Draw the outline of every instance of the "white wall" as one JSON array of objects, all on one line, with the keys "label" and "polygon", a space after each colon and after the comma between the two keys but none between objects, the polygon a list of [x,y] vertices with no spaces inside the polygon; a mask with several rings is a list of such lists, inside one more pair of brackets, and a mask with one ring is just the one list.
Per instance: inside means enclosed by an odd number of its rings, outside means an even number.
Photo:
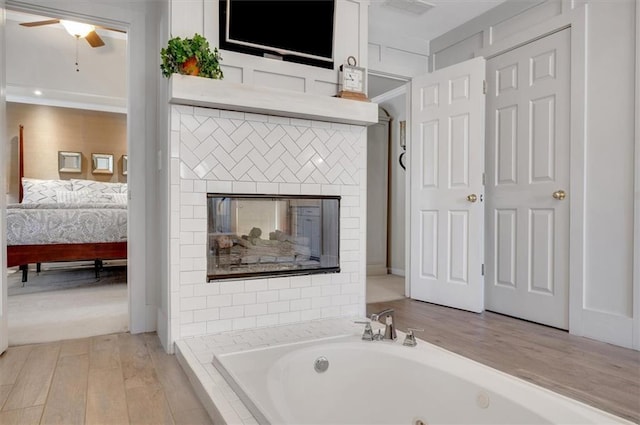
[{"label": "white wall", "polygon": [[[379,28],[371,27],[368,36],[368,71],[373,74],[408,78],[423,74],[428,71],[428,63],[429,47],[427,42],[413,37],[406,37],[397,32],[390,31],[386,28]],[[369,11],[370,16],[376,15],[379,20],[382,7],[371,7]]]},{"label": "white wall", "polygon": [[634,177],[638,170],[634,160],[634,119],[636,75],[636,2],[632,0],[609,2],[592,1],[576,3],[575,9],[567,2],[550,0],[523,2],[511,1],[431,42],[432,59],[435,69],[478,55],[488,57],[559,28],[572,25],[572,99],[572,167],[571,174],[573,191],[571,241],[570,332],[628,347],[640,348],[640,341],[632,341],[640,326],[640,312],[633,310],[634,296],[640,289],[637,277],[634,284],[634,215],[639,213],[634,207]]},{"label": "white wall", "polygon": [[[334,69],[325,69],[238,53],[225,50],[220,51],[222,59],[221,64],[226,81],[334,96],[338,91],[338,68],[351,55],[355,56],[359,65],[368,63],[366,43],[368,31],[368,0],[341,0],[336,2],[336,18],[334,40]],[[172,37],[191,37],[196,33],[204,35],[212,46],[218,46],[218,0],[170,0],[171,14],[170,33]]]}]

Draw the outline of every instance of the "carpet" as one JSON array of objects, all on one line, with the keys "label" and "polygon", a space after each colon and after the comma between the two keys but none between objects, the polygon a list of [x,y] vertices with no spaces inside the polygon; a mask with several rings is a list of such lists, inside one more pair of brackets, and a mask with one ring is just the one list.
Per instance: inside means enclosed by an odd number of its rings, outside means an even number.
[{"label": "carpet", "polygon": [[23,288],[19,271],[9,275],[8,319],[9,335],[9,342],[11,346],[89,337],[127,331],[129,322],[128,305],[128,293],[126,281],[126,266],[121,267],[105,267],[97,281],[92,268],[82,267],[68,270],[58,269],[43,270],[39,275],[30,271],[28,281]]}]

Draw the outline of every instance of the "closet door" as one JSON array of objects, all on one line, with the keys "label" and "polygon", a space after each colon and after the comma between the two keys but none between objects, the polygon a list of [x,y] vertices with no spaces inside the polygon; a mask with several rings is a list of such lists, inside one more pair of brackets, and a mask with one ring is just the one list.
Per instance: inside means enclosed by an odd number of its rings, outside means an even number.
[{"label": "closet door", "polygon": [[486,63],[484,58],[479,57],[412,79],[411,140],[407,147],[410,181],[410,217],[411,259],[410,272],[411,298],[475,312],[484,311],[484,283],[483,270],[484,248],[484,190],[482,176],[484,171],[485,97],[483,90]]},{"label": "closet door", "polygon": [[493,311],[568,330],[569,244],[569,198],[570,90],[570,29],[566,29],[495,57],[487,62],[488,91],[487,96],[487,148],[486,185],[487,197],[486,308]]}]

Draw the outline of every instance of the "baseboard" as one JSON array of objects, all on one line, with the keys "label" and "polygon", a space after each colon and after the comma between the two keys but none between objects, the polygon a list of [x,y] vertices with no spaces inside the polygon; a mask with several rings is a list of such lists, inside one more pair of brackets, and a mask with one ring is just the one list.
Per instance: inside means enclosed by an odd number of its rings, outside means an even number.
[{"label": "baseboard", "polygon": [[389,274],[405,277],[405,271],[404,269],[390,268],[389,270]]}]

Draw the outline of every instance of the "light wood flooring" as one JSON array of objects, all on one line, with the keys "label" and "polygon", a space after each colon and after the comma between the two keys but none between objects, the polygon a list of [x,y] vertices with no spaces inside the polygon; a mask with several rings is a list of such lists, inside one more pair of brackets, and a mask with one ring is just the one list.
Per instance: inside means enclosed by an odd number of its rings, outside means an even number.
[{"label": "light wood flooring", "polygon": [[477,314],[408,299],[366,305],[368,315],[387,308],[394,308],[397,329],[405,331],[407,327],[422,328],[424,332],[416,332],[417,337],[474,360],[632,421],[640,424],[640,352],[568,334],[568,332],[489,312]]},{"label": "light wood flooring", "polygon": [[[175,358],[164,352],[155,333],[135,335],[122,333],[112,335],[52,343],[11,347],[0,359],[0,424],[195,424],[212,424]],[[489,312],[477,314],[407,299],[367,305],[367,312],[371,313],[389,307],[394,308],[397,328],[403,330],[409,327],[425,328],[417,334],[420,338],[477,361],[640,424],[640,352],[570,335],[566,332]]]},{"label": "light wood flooring", "polygon": [[70,425],[79,424],[148,424],[152,425],[169,424],[212,424],[175,357],[164,352],[155,333],[132,335],[128,333],[108,335],[60,342],[10,347],[0,358],[0,425],[56,424]]}]

